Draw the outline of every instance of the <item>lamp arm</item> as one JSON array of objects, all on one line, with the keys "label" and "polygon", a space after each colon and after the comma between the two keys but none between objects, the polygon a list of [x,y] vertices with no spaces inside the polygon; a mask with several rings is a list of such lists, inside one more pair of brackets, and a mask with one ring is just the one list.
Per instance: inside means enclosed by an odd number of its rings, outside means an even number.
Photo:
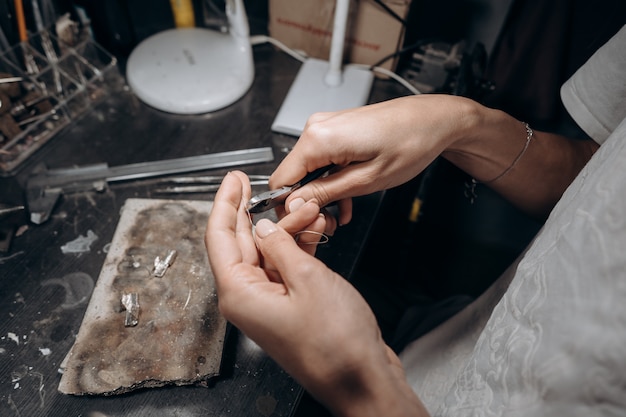
[{"label": "lamp arm", "polygon": [[325,83],[330,86],[338,86],[343,82],[342,69],[342,64],[348,16],[350,0],[337,0],[336,3],[329,59],[329,67],[324,79]]},{"label": "lamp arm", "polygon": [[229,24],[229,29],[235,38],[242,39],[247,43],[249,43],[249,26],[243,0],[227,0],[225,9]]}]

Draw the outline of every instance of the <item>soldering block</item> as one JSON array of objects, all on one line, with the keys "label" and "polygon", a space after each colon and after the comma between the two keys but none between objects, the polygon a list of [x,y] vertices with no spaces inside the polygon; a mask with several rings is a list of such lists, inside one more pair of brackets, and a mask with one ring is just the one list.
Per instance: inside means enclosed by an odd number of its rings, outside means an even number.
[{"label": "soldering block", "polygon": [[[212,202],[198,201],[143,199],[130,199],[125,202],[118,225],[74,344],[61,365],[63,373],[59,387],[61,393],[77,395],[115,395],[141,388],[171,385],[208,385],[208,381],[219,374],[227,325],[226,320],[219,314],[214,278],[209,265],[203,238]],[[154,274],[155,259],[164,257],[173,251],[177,254],[161,278]],[[133,294],[138,305],[132,321],[125,320],[127,314],[121,300],[127,294]]]}]

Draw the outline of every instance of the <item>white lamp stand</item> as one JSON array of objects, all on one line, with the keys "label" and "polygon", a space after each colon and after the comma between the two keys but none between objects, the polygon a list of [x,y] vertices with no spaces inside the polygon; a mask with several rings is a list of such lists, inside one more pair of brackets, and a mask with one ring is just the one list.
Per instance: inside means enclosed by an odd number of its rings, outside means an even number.
[{"label": "white lamp stand", "polygon": [[225,5],[229,23],[228,34],[202,28],[177,28],[158,33],[144,40],[133,50],[128,59],[126,72],[128,84],[135,95],[145,103],[159,110],[177,114],[199,114],[218,110],[235,102],[249,90],[254,78],[254,65],[249,37],[249,27],[244,7],[243,0],[228,0]]},{"label": "white lamp stand", "polygon": [[309,58],[303,63],[272,125],[272,130],[281,133],[297,136],[301,134],[310,115],[316,112],[325,111],[335,111],[362,106],[367,103],[369,96],[374,76],[372,71],[355,67],[342,67],[343,55],[350,0],[337,0],[333,28],[329,61]]}]

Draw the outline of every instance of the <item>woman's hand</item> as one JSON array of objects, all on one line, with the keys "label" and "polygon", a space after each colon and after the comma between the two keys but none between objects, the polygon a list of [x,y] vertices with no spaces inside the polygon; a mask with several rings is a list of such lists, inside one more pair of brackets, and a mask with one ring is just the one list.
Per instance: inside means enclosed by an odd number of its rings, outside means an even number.
[{"label": "woman's hand", "polygon": [[[216,280],[220,310],[225,317],[260,346],[313,395],[339,415],[411,415],[424,410],[408,385],[398,359],[383,342],[374,315],[360,294],[346,281],[300,247],[293,236],[298,230],[323,227],[317,214],[310,208],[320,209],[313,201],[303,204],[276,224],[266,219],[259,220],[253,236],[249,219],[243,204],[249,197],[249,183],[242,173],[229,173],[217,194],[207,227],[206,242],[210,262]],[[405,414],[396,414],[394,410],[407,410]]]},{"label": "woman's hand", "polygon": [[400,98],[349,110],[330,113],[318,113],[311,116],[294,148],[285,158],[270,178],[271,188],[292,184],[317,168],[333,163],[340,168],[327,177],[313,182],[294,192],[286,201],[299,197],[305,200],[315,199],[323,206],[334,201],[339,201],[340,214],[338,223],[345,224],[351,220],[351,197],[363,195],[397,186],[416,176],[464,131],[467,116],[474,103],[464,98],[445,95],[425,95]]},{"label": "woman's hand", "polygon": [[345,111],[315,114],[309,120],[298,142],[272,175],[270,182],[272,188],[295,183],[307,173],[332,162],[340,168],[327,177],[312,182],[297,190],[288,197],[287,204],[294,198],[315,199],[322,207],[333,201],[339,201],[339,224],[345,224],[351,220],[350,198],[397,186],[415,177],[440,155],[478,181],[486,184],[523,211],[539,218],[545,218],[559,198],[599,146],[593,141],[572,140],[560,135],[535,130],[529,133],[524,124],[502,111],[485,107],[470,99],[449,95],[426,94],[400,98]]}]

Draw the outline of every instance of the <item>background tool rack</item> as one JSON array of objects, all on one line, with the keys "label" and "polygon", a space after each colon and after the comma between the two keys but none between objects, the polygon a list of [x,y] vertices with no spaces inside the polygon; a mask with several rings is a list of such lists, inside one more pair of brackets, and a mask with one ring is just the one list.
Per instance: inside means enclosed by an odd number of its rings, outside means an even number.
[{"label": "background tool rack", "polygon": [[[71,45],[60,40],[48,31],[41,31],[31,36],[25,41],[16,45],[0,56],[0,176],[9,176],[15,173],[21,163],[58,133],[62,129],[80,116],[105,94],[112,82],[123,82],[116,64],[116,59],[97,44],[85,36],[76,40],[75,44]],[[20,81],[2,83],[2,79],[16,78]]]}]

